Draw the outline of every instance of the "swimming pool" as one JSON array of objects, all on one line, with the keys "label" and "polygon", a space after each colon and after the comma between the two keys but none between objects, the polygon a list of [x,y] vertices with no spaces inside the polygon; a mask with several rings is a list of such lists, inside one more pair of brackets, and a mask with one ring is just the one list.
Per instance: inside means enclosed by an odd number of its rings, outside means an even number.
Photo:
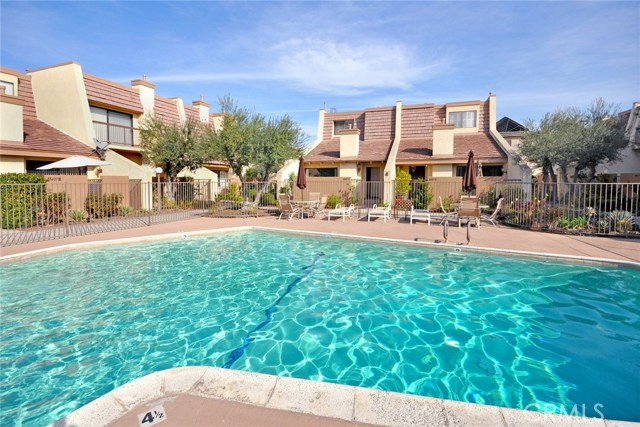
[{"label": "swimming pool", "polygon": [[238,233],[65,252],[3,265],[1,289],[0,408],[4,425],[42,425],[55,420],[124,383],[148,373],[177,366],[206,365],[303,378],[517,408],[548,403],[567,408],[584,405],[588,415],[597,416],[596,407],[609,419],[640,420],[636,386],[640,381],[640,270],[562,263],[388,244],[259,232]]}]

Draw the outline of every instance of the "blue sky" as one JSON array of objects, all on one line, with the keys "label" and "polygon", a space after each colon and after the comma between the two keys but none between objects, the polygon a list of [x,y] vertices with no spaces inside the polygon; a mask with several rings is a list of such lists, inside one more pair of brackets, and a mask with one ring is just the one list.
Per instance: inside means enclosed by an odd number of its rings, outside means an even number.
[{"label": "blue sky", "polygon": [[156,94],[168,97],[180,96],[188,104],[202,95],[215,107],[219,96],[230,93],[239,103],[271,117],[290,113],[313,140],[316,132],[318,111],[326,101],[326,108],[347,111],[394,104],[398,99],[407,104],[485,99],[490,91],[497,94],[498,118],[506,115],[518,121],[540,118],[545,112],[568,106],[586,107],[598,95],[626,110],[640,98],[640,2],[222,2],[0,2],[1,23],[1,65],[22,71],[72,60],[79,62],[85,72],[126,84],[145,73],[156,86]]}]

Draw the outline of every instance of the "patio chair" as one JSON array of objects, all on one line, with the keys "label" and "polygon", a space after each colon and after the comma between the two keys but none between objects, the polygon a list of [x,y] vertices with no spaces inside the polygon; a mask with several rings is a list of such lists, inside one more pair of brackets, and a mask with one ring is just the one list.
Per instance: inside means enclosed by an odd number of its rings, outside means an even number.
[{"label": "patio chair", "polygon": [[300,212],[298,208],[294,207],[291,203],[288,195],[279,195],[280,215],[278,219],[280,220],[284,214],[289,215],[288,221],[289,220]]},{"label": "patio chair", "polygon": [[427,209],[415,209],[413,205],[411,208],[410,217],[410,224],[412,224],[414,219],[415,220],[426,220],[429,226],[431,222],[431,212]]},{"label": "patio chair", "polygon": [[355,211],[355,207],[352,203],[349,207],[342,207],[341,204],[337,204],[335,208],[327,211],[327,218],[330,222],[331,216],[338,217],[342,215],[343,223],[347,217],[351,218],[351,214]]},{"label": "patio chair", "polygon": [[460,229],[462,221],[465,218],[468,222],[475,221],[478,228],[480,227],[480,213],[479,202],[477,198],[464,198],[466,199],[461,199],[460,206],[456,213],[458,224]]},{"label": "patio chair", "polygon": [[432,216],[436,218],[441,219],[440,224],[442,224],[446,221],[452,220],[456,220],[457,218],[456,214],[455,212],[447,211],[444,207],[443,201],[441,196],[438,196],[439,205],[440,209],[443,212],[439,213],[431,213],[431,217]]},{"label": "patio chair", "polygon": [[378,209],[377,204],[374,204],[372,208],[368,210],[367,219],[368,223],[372,217],[379,217],[383,218],[383,222],[386,223],[387,219],[390,219],[390,214],[391,210],[389,205],[383,208],[379,208]]},{"label": "patio chair", "polygon": [[505,200],[504,198],[500,198],[497,203],[496,207],[494,211],[490,216],[485,214],[486,215],[481,215],[481,220],[483,220],[489,222],[495,227],[496,225],[496,221],[498,216],[501,212],[504,206],[504,202]]},{"label": "patio chair", "polygon": [[312,207],[312,216],[314,217],[321,214],[327,215],[326,204],[327,206],[328,196],[320,196],[318,204],[314,207]]}]

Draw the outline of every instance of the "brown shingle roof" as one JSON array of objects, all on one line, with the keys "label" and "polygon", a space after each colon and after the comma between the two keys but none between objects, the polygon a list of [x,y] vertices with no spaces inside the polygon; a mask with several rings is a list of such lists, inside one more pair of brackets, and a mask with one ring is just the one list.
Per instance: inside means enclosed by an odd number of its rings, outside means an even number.
[{"label": "brown shingle roof", "polygon": [[[488,133],[473,133],[471,134],[462,134],[454,135],[454,152],[451,158],[466,161],[469,151],[473,150],[474,154],[477,159],[494,159],[499,158],[506,159],[506,155]],[[433,148],[433,139],[416,138],[410,139],[403,138],[400,143],[397,156],[397,161],[427,161],[433,158],[432,150]]]},{"label": "brown shingle roof", "polygon": [[154,112],[155,116],[161,119],[166,122],[175,123],[179,122],[180,118],[178,112],[177,101],[157,96],[155,96],[154,107]]},{"label": "brown shingle roof", "polygon": [[139,92],[131,88],[94,76],[84,73],[83,75],[86,92],[89,103],[104,106],[108,106],[134,113],[142,113],[143,109],[141,104]]},{"label": "brown shingle roof", "polygon": [[340,161],[385,161],[391,147],[392,141],[383,139],[360,141],[359,146],[359,155],[356,157],[344,157],[340,158],[340,145],[339,138],[334,138],[329,140],[323,141],[305,157],[305,161],[331,161],[335,162]]},{"label": "brown shingle roof", "polygon": [[92,155],[92,150],[87,146],[68,135],[39,120],[25,118],[23,123],[24,129],[24,146],[35,153],[35,151],[59,152],[62,154],[74,155],[75,154],[87,156]]},{"label": "brown shingle roof", "polygon": [[34,101],[31,83],[31,76],[26,76],[20,75],[18,78],[18,98],[24,100],[23,113],[24,118],[36,119],[37,117],[35,103]]},{"label": "brown shingle roof", "polygon": [[185,116],[187,120],[194,120],[199,122],[200,120],[200,116],[199,109],[195,107],[186,105],[184,106],[185,112]]}]

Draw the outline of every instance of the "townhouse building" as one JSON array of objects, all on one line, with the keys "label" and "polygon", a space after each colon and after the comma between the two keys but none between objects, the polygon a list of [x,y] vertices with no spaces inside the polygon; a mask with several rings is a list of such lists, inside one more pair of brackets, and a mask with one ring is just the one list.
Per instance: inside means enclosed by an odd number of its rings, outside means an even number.
[{"label": "townhouse building", "polygon": [[437,104],[404,105],[400,100],[394,106],[370,108],[358,111],[342,112],[328,112],[324,109],[319,110],[318,137],[309,147],[304,157],[309,177],[346,177],[357,180],[370,181],[391,181],[395,179],[396,168],[404,169],[415,179],[431,179],[460,177],[464,175],[468,154],[472,150],[481,167],[482,175],[516,179],[529,178],[531,172],[528,166],[519,164],[515,160],[515,148],[501,135],[496,126],[496,96],[491,93],[488,99]]},{"label": "townhouse building", "polygon": [[[83,72],[81,65],[75,61],[29,71],[25,74],[4,67],[0,68],[0,92],[4,87],[4,92],[1,96],[0,149],[0,172],[33,172],[39,166],[77,154],[96,157],[101,147],[108,146],[102,157],[112,165],[78,171],[94,179],[103,176],[120,176],[149,183],[156,175],[154,167],[143,163],[140,145],[140,126],[145,117],[152,114],[167,122],[182,122],[190,118],[220,128],[223,115],[210,111],[210,104],[201,98],[187,106],[181,98],[166,98],[156,94],[154,84],[143,78],[131,81],[130,87]],[[227,181],[229,169],[223,162],[211,161],[195,172],[183,171],[182,176],[219,181]]]}]

